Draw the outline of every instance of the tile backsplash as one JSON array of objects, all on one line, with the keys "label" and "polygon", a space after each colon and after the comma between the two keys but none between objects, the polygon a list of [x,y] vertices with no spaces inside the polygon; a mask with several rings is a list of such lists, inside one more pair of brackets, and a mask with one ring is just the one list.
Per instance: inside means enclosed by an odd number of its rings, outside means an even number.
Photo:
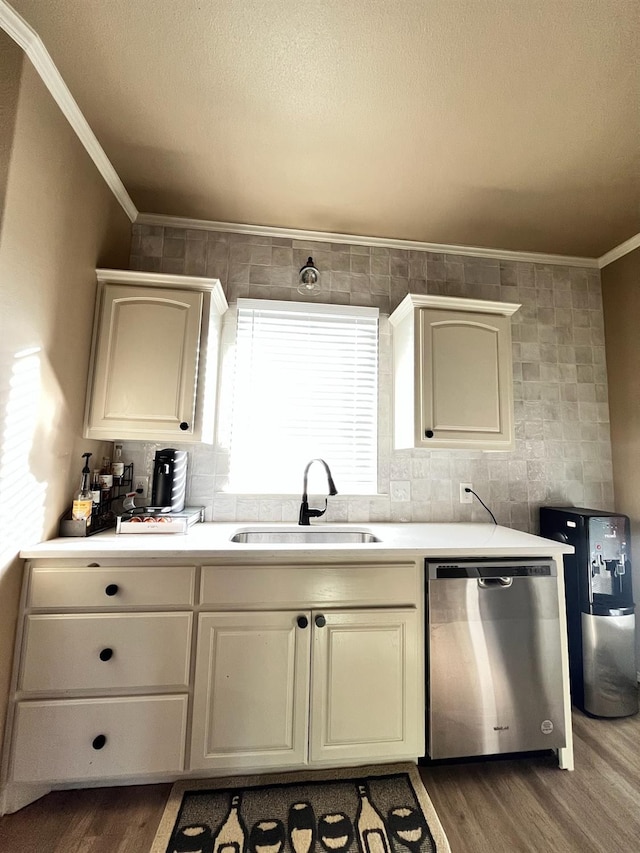
[{"label": "tile backsplash", "polygon": [[[380,313],[379,451],[378,496],[337,496],[330,499],[326,521],[491,521],[485,509],[477,502],[459,504],[459,482],[470,482],[501,524],[534,533],[538,530],[538,507],[542,504],[587,506],[612,511],[613,495],[604,334],[600,278],[598,269],[515,262],[392,248],[307,241],[171,227],[137,225],[133,227],[131,269],[219,278],[230,304],[240,296],[304,301],[297,291],[298,271],[311,254],[320,272],[321,293],[313,301],[379,307]],[[521,303],[512,320],[516,450],[511,452],[392,450],[391,421],[392,390],[390,314],[408,292],[455,296]],[[190,453],[188,503],[207,507],[207,517],[215,521],[297,521],[300,495],[234,495],[224,492],[228,457],[225,448],[183,444]],[[125,442],[123,451],[139,473],[151,473],[156,444]]]}]

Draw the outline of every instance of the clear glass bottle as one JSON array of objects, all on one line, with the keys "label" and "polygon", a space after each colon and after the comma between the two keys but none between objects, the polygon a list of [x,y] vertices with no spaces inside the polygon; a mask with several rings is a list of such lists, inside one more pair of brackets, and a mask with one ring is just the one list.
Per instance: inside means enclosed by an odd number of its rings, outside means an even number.
[{"label": "clear glass bottle", "polygon": [[88,463],[92,453],[85,453],[82,455],[85,462],[82,472],[80,488],[75,497],[72,506],[72,520],[79,521],[84,521],[88,527],[91,523],[93,503],[93,497],[90,485],[90,469]]},{"label": "clear glass bottle", "polygon": [[124,472],[124,463],[122,457],[122,444],[114,444],[114,459],[111,468],[115,483],[120,485]]},{"label": "clear glass bottle", "polygon": [[91,486],[93,506],[93,510],[94,514],[98,514],[102,497],[102,494],[99,477],[99,469],[94,469],[92,473]]}]

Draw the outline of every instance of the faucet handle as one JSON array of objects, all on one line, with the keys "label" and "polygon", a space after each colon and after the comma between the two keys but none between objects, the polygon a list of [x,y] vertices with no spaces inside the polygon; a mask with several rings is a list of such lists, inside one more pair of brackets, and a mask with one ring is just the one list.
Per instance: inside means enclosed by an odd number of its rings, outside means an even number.
[{"label": "faucet handle", "polygon": [[316,518],[324,515],[328,506],[328,502],[325,497],[325,505],[324,509],[309,508],[307,500],[303,500],[300,507],[299,520],[299,525],[309,526],[309,518]]}]

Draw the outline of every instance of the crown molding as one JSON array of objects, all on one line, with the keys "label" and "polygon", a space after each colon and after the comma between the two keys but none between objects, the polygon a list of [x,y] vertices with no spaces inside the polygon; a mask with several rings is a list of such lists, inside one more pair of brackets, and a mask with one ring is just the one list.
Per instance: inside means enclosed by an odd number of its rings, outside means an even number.
[{"label": "crown molding", "polygon": [[224,314],[229,306],[219,279],[182,275],[158,273],[152,273],[144,271],[121,270],[105,268],[97,268],[96,273],[97,281],[101,284],[121,284],[154,287],[160,286],[168,288],[205,291],[210,293],[212,304],[220,315]]},{"label": "crown molding", "polygon": [[510,317],[520,308],[521,304],[466,298],[408,293],[400,303],[389,318],[390,323],[395,326],[408,315],[413,313],[416,308],[429,308],[456,311],[465,311],[499,315]]},{"label": "crown molding", "polygon": [[636,249],[640,248],[640,232],[626,241],[620,244],[605,254],[598,258],[598,267],[601,269]]},{"label": "crown molding", "polygon": [[98,170],[132,223],[136,220],[138,212],[123,183],[109,160],[68,88],[56,66],[36,31],[4,0],[0,0],[0,26],[22,49],[34,67],[52,96],[67,119]]},{"label": "crown molding", "polygon": [[339,243],[439,253],[508,261],[582,267],[598,268],[598,259],[539,253],[433,243],[335,233],[211,221],[156,214],[140,213],[134,224],[202,230],[209,230],[222,232],[293,239],[303,242]]}]

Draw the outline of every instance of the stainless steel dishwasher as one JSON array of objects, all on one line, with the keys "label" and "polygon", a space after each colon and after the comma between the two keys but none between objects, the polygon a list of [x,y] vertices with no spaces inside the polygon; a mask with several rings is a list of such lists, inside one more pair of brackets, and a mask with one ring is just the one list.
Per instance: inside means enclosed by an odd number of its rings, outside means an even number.
[{"label": "stainless steel dishwasher", "polygon": [[560,621],[556,565],[553,560],[533,558],[528,560],[481,559],[473,560],[426,560],[427,614],[427,719],[428,755],[435,759],[561,748],[565,746]]}]

